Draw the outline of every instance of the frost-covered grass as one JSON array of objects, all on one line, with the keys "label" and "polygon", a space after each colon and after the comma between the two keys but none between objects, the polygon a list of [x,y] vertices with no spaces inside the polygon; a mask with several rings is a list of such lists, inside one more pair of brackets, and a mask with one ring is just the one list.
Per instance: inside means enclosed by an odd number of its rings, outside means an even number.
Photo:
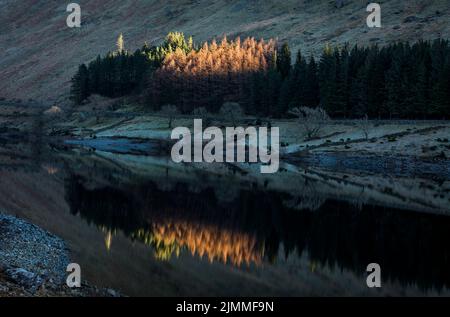
[{"label": "frost-covered grass", "polygon": [[450,137],[450,121],[390,121],[370,122],[367,140],[362,127],[357,120],[353,121],[345,120],[347,121],[334,121],[324,127],[318,138],[311,140],[306,140],[301,132],[301,128],[293,123],[283,125],[280,134],[285,146],[281,152],[288,154],[304,151],[320,152],[324,151],[331,152],[362,152],[372,154],[389,154],[410,155],[423,157],[441,155],[442,151],[446,157],[450,157],[449,143],[444,142]]},{"label": "frost-covered grass", "polygon": [[[280,133],[281,153],[288,154],[305,151],[319,152],[324,151],[331,152],[358,152],[378,154],[389,154],[410,155],[420,157],[433,157],[437,156],[450,157],[450,121],[369,121],[368,136],[367,140],[360,120],[337,120],[331,121],[324,126],[317,138],[307,139],[303,129],[296,120],[271,120],[272,127],[280,127]],[[85,124],[98,137],[120,137],[150,139],[170,139],[172,129],[169,128],[167,117],[146,115],[136,117],[121,123],[120,118],[96,124],[92,122]],[[173,120],[172,127],[184,126],[192,129],[194,117],[184,117]],[[208,125],[223,126],[228,124],[217,119],[211,121]],[[255,118],[246,118],[247,123]],[[240,125],[247,126],[243,121]]]}]

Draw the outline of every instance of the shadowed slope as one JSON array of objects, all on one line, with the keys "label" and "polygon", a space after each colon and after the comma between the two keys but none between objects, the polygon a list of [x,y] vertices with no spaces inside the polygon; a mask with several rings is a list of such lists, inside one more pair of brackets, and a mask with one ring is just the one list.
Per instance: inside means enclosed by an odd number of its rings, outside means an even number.
[{"label": "shadowed slope", "polygon": [[35,98],[44,101],[66,100],[69,90],[69,82],[79,64],[91,60],[98,54],[103,54],[113,49],[117,36],[122,32],[125,37],[125,47],[133,51],[145,42],[157,43],[170,31],[181,31],[193,35],[197,42],[226,34],[231,36],[277,37],[281,40],[288,40],[294,49],[302,48],[306,53],[318,53],[326,42],[335,43],[349,42],[364,45],[375,43],[383,44],[398,40],[433,39],[440,36],[445,38],[450,35],[449,10],[446,1],[434,0],[399,1],[387,0],[382,3],[382,29],[368,29],[365,23],[367,15],[365,11],[366,1],[350,0],[341,9],[336,9],[332,1],[287,0],[282,2],[274,0],[248,1],[240,0],[219,0],[133,1],[129,0],[119,1],[106,0],[92,1],[78,1],[82,9],[82,29],[69,29],[66,25],[66,4],[59,1],[25,0],[19,2],[7,0],[1,0],[0,8],[0,97],[15,98]]}]

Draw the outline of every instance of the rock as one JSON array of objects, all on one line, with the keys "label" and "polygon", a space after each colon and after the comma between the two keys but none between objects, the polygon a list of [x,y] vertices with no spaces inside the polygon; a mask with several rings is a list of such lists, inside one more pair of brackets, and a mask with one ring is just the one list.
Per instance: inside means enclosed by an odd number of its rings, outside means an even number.
[{"label": "rock", "polygon": [[3,266],[4,274],[14,281],[17,279],[22,280],[24,284],[29,284],[26,280],[32,280],[34,277],[36,282],[42,283],[43,280],[52,279],[57,283],[61,283],[65,280],[66,274],[66,268],[69,261],[68,252],[65,246],[64,241],[35,226],[17,218],[0,214],[0,267]]},{"label": "rock", "polygon": [[44,114],[49,115],[57,115],[62,113],[62,112],[61,108],[55,105],[53,106],[44,112]]},{"label": "rock", "polygon": [[35,291],[44,284],[44,280],[36,274],[28,271],[22,268],[11,268],[4,271],[5,277],[11,281],[29,290]]},{"label": "rock", "polygon": [[85,121],[87,118],[87,114],[83,112],[79,112],[81,113],[78,113],[78,117],[79,121]]},{"label": "rock", "polygon": [[409,16],[405,18],[403,22],[406,23],[412,23],[417,21],[420,20],[418,17],[414,16]]},{"label": "rock", "polygon": [[344,0],[335,0],[335,7],[339,9],[345,6],[346,5],[346,1]]},{"label": "rock", "polygon": [[113,297],[119,297],[119,296],[115,290],[111,289],[107,289],[106,291],[108,295],[112,296]]},{"label": "rock", "polygon": [[[65,286],[66,268],[69,262],[68,251],[63,240],[36,226],[12,216],[0,214],[0,296],[91,296],[98,295],[99,289],[86,284],[80,289],[71,289]],[[100,295],[118,297],[122,295],[118,292],[111,289],[101,289]]]}]

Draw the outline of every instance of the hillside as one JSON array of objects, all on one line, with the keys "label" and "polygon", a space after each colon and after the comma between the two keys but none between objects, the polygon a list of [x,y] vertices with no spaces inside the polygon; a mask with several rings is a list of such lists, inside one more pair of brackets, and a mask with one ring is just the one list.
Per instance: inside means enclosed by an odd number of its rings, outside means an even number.
[{"label": "hillside", "polygon": [[0,0],[0,97],[11,99],[16,98],[27,100],[31,98],[46,102],[66,102],[69,90],[69,82],[78,65],[112,49],[119,33],[124,33],[126,49],[135,50],[146,41],[151,44],[160,42],[169,31],[180,31],[193,35],[197,42],[224,35],[233,36],[278,37],[280,41],[288,40],[294,50],[301,48],[306,54],[319,53],[325,43],[341,43],[348,42],[360,45],[383,44],[398,40],[433,39],[439,37],[450,38],[450,9],[446,0],[425,0],[403,1],[391,0],[379,1],[382,6],[382,29],[369,29],[365,22],[367,15],[365,8],[368,1],[358,0],[346,0],[343,7],[337,9],[333,0],[288,0],[284,1],[270,0],[247,1],[243,0],[224,0],[114,1],[110,0],[78,1],[82,9],[82,28],[70,30],[66,25],[66,3],[54,0],[24,0],[19,2],[10,0]]}]

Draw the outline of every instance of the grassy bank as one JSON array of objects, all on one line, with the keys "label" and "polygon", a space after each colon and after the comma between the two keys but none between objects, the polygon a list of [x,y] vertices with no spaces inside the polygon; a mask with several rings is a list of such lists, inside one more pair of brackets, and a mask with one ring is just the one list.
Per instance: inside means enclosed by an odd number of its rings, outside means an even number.
[{"label": "grassy bank", "polygon": [[[244,117],[235,123],[240,126],[269,125],[280,128],[280,135],[281,153],[287,155],[307,153],[333,152],[360,153],[372,155],[405,155],[420,158],[450,158],[450,121],[390,120],[333,120],[325,122],[316,136],[308,138],[304,130],[304,126],[295,119],[267,119],[252,117]],[[85,106],[84,108],[72,114],[69,119],[60,124],[57,129],[75,137],[119,137],[145,139],[156,139],[169,140],[172,128],[182,126],[192,128],[195,116],[180,115],[173,118],[158,114],[150,114],[134,108],[126,108],[121,111],[106,111],[99,107]],[[233,122],[216,115],[210,115],[203,118],[204,128],[208,126],[216,126],[220,127],[233,126]]]}]

